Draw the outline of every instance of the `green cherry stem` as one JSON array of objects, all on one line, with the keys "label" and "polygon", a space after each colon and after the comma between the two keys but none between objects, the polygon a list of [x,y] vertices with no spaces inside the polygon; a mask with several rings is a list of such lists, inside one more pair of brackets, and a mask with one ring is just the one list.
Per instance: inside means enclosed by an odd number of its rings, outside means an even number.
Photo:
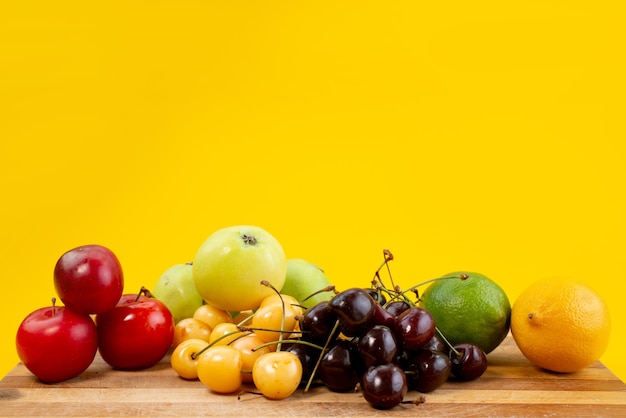
[{"label": "green cherry stem", "polygon": [[[319,350],[324,350],[324,347],[318,345],[310,342],[297,339],[286,339],[281,341],[283,342],[281,343],[290,343],[301,344],[309,346],[315,348]],[[271,341],[258,345],[260,346],[253,347],[251,351],[256,351],[262,348],[278,344],[280,342],[278,341]]]},{"label": "green cherry stem", "polygon": [[331,338],[335,333],[339,326],[339,320],[337,320],[334,325],[334,326],[329,335],[328,339],[327,339],[323,348],[312,371],[311,375],[304,389],[304,393],[307,393],[309,389],[318,368],[331,340]]},{"label": "green cherry stem", "polygon": [[278,295],[281,302],[282,311],[281,326],[281,331],[279,335],[276,352],[280,352],[281,350],[283,337],[283,333],[285,328],[285,322],[286,312],[285,303],[280,293],[270,282],[266,280],[262,280],[261,283],[263,285],[269,287]]},{"label": "green cherry stem", "polygon": [[457,279],[458,280],[465,280],[468,278],[467,274],[458,274],[460,275],[443,276],[425,281],[410,287],[402,291],[401,294],[404,295],[409,292],[414,290],[429,283],[441,280]]},{"label": "green cherry stem", "polygon": [[450,349],[450,350],[454,352],[457,357],[461,357],[461,353],[457,350],[454,347],[440,330],[439,328],[435,326],[435,329],[437,333],[442,339],[445,343]]},{"label": "green cherry stem", "polygon": [[[228,337],[245,332],[247,336],[253,332],[248,332],[238,329],[235,331],[233,331],[226,333],[205,346],[203,349],[197,352],[192,354],[191,356],[194,360],[200,356],[203,353],[213,346],[218,342]],[[239,336],[243,338],[244,335]]]}]

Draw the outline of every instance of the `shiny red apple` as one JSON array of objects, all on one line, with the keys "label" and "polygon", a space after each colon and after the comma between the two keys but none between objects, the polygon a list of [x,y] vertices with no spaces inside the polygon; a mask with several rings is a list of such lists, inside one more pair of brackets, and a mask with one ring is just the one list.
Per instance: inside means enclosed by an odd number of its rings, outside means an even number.
[{"label": "shiny red apple", "polygon": [[109,365],[116,369],[141,369],[155,365],[166,355],[172,344],[175,326],[172,314],[164,303],[157,299],[143,294],[125,294],[120,299],[118,303],[113,309],[96,315],[96,323],[98,332],[99,350],[102,357]]},{"label": "shiny red apple", "polygon": [[28,370],[42,381],[48,383],[60,382],[77,376],[87,369],[92,362],[97,352],[98,343],[96,326],[90,316],[77,313],[63,306],[59,307],[53,306],[41,308],[28,315],[19,326],[16,337],[16,345],[18,356]]},{"label": "shiny red apple", "polygon": [[87,314],[97,314],[112,309],[118,302],[123,292],[124,281],[122,268],[116,255],[109,249],[100,245],[84,245],[72,249],[64,253],[58,260],[54,269],[54,283],[56,292],[64,305],[76,312]]}]

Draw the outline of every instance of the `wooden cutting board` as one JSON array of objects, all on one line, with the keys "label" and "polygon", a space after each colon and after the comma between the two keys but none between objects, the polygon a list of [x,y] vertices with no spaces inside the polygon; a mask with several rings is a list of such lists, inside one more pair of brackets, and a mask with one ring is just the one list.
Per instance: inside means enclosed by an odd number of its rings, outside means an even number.
[{"label": "wooden cutting board", "polygon": [[472,382],[448,382],[435,391],[427,394],[409,392],[405,400],[412,401],[423,397],[423,403],[407,403],[386,411],[372,409],[359,392],[333,393],[323,387],[315,387],[305,394],[300,390],[288,399],[273,402],[253,393],[226,395],[214,395],[198,381],[186,381],[178,377],[169,365],[168,358],[150,369],[139,371],[114,371],[98,357],[89,369],[77,378],[54,385],[42,384],[28,372],[22,364],[18,364],[0,383],[0,417],[33,417],[40,416],[63,417],[159,417],[224,416],[261,417],[348,416],[360,417],[371,416],[461,416],[465,417],[508,416],[573,416],[626,417],[626,385],[599,362],[574,374],[556,374],[543,371],[533,366],[525,359],[509,336],[502,345],[489,355],[489,368],[481,378]]}]

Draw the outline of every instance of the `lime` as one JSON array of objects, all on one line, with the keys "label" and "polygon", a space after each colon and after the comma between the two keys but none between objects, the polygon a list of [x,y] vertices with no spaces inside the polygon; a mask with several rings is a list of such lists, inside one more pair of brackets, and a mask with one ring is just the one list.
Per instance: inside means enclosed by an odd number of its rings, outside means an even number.
[{"label": "lime", "polygon": [[473,272],[453,272],[442,277],[468,277],[464,280],[455,278],[438,280],[430,285],[421,296],[421,305],[434,316],[436,326],[451,344],[472,343],[482,348],[485,353],[491,352],[502,342],[509,332],[511,315],[511,306],[507,295],[499,285],[484,275]]}]

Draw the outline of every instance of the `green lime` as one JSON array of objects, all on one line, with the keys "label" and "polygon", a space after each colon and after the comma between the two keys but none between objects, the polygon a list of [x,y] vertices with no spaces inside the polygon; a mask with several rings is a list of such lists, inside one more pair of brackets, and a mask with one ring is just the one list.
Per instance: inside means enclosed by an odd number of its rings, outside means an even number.
[{"label": "green lime", "polygon": [[481,347],[485,353],[491,352],[502,342],[509,332],[511,313],[511,306],[507,295],[499,285],[484,275],[472,272],[454,272],[443,277],[467,275],[467,279],[445,279],[434,282],[424,291],[421,297],[421,305],[433,315],[437,327],[451,344],[472,343]]}]

